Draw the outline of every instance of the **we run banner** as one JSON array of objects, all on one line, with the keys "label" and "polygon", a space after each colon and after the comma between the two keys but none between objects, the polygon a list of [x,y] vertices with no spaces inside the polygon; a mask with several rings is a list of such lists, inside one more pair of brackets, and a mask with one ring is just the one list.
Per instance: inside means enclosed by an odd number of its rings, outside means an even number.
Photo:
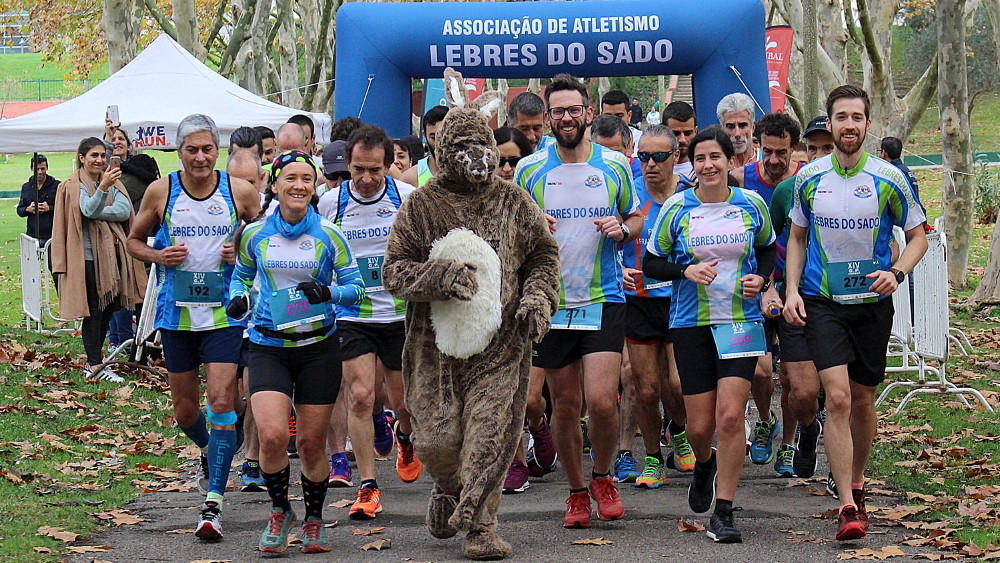
[{"label": "we run banner", "polygon": [[774,26],[766,28],[765,51],[772,113],[785,111],[787,98],[788,77],[791,60],[791,51],[794,34],[791,26]]}]

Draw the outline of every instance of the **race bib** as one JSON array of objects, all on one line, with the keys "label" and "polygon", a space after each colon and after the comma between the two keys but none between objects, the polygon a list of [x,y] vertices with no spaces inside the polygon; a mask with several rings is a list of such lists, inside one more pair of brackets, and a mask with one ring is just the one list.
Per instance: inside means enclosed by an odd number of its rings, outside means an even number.
[{"label": "race bib", "polygon": [[326,318],[325,308],[320,304],[314,305],[309,303],[305,295],[294,286],[271,292],[271,305],[272,319],[277,330],[282,330],[300,325],[322,320]]},{"label": "race bib", "polygon": [[731,359],[747,357],[764,356],[767,352],[763,324],[759,321],[713,325],[711,327],[717,350],[719,359]]},{"label": "race bib", "polygon": [[179,270],[175,270],[174,281],[174,300],[176,305],[186,307],[220,307],[224,304],[225,284],[223,272],[199,272]]},{"label": "race bib", "polygon": [[879,296],[868,289],[875,280],[865,276],[881,268],[881,263],[876,260],[862,260],[860,261],[853,261],[829,263],[827,267],[828,283],[832,299],[839,302],[851,302]]},{"label": "race bib", "polygon": [[549,327],[553,329],[574,330],[583,330],[596,331],[601,329],[603,307],[603,303],[596,303],[582,307],[567,309],[559,309],[554,316]]},{"label": "race bib", "polygon": [[662,281],[647,277],[644,277],[644,281],[643,286],[646,291],[666,287],[672,287],[672,281]]},{"label": "race bib", "polygon": [[365,284],[366,290],[370,292],[377,291],[383,291],[384,287],[382,279],[382,268],[384,260],[384,256],[371,256],[373,257],[359,258],[357,260],[359,271]]}]

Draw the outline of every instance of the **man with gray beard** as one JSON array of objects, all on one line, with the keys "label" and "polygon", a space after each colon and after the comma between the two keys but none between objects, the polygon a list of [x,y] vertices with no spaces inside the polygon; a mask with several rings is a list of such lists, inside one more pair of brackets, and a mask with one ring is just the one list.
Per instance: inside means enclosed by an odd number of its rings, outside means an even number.
[{"label": "man with gray beard", "polygon": [[739,169],[749,163],[758,160],[753,144],[753,132],[755,124],[754,100],[749,96],[742,93],[732,93],[722,98],[717,106],[717,117],[723,129],[732,141],[736,154],[731,164],[731,169]]}]

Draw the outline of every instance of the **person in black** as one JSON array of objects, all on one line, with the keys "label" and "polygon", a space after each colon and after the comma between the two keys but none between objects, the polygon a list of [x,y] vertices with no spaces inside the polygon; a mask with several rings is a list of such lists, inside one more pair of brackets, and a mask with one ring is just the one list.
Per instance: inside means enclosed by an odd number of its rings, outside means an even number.
[{"label": "person in black", "polygon": [[48,175],[48,163],[45,155],[37,154],[31,160],[32,177],[22,185],[20,199],[16,209],[18,216],[27,218],[26,234],[38,240],[40,247],[51,238],[54,204],[59,181]]},{"label": "person in black", "polygon": [[629,109],[631,116],[629,121],[629,125],[634,128],[639,128],[644,115],[642,107],[640,106],[638,98],[633,98],[632,103]]},{"label": "person in black", "polygon": [[902,149],[902,142],[899,138],[886,136],[882,139],[880,147],[880,157],[888,161],[902,172],[911,185],[915,196],[919,199],[918,181],[916,177],[908,167],[903,162],[901,157]]}]

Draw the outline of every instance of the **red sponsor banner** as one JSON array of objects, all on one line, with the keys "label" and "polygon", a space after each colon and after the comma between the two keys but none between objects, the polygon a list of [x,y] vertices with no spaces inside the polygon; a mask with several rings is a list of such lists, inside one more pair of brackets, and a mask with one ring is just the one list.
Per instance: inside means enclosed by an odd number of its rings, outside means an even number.
[{"label": "red sponsor banner", "polygon": [[794,32],[790,26],[773,26],[766,29],[765,51],[768,73],[768,79],[771,102],[771,112],[777,112],[785,111],[789,69],[791,61],[791,52]]},{"label": "red sponsor banner", "polygon": [[482,94],[485,88],[485,84],[486,80],[482,78],[464,78],[465,86],[468,91],[470,102],[475,100],[478,96]]}]

